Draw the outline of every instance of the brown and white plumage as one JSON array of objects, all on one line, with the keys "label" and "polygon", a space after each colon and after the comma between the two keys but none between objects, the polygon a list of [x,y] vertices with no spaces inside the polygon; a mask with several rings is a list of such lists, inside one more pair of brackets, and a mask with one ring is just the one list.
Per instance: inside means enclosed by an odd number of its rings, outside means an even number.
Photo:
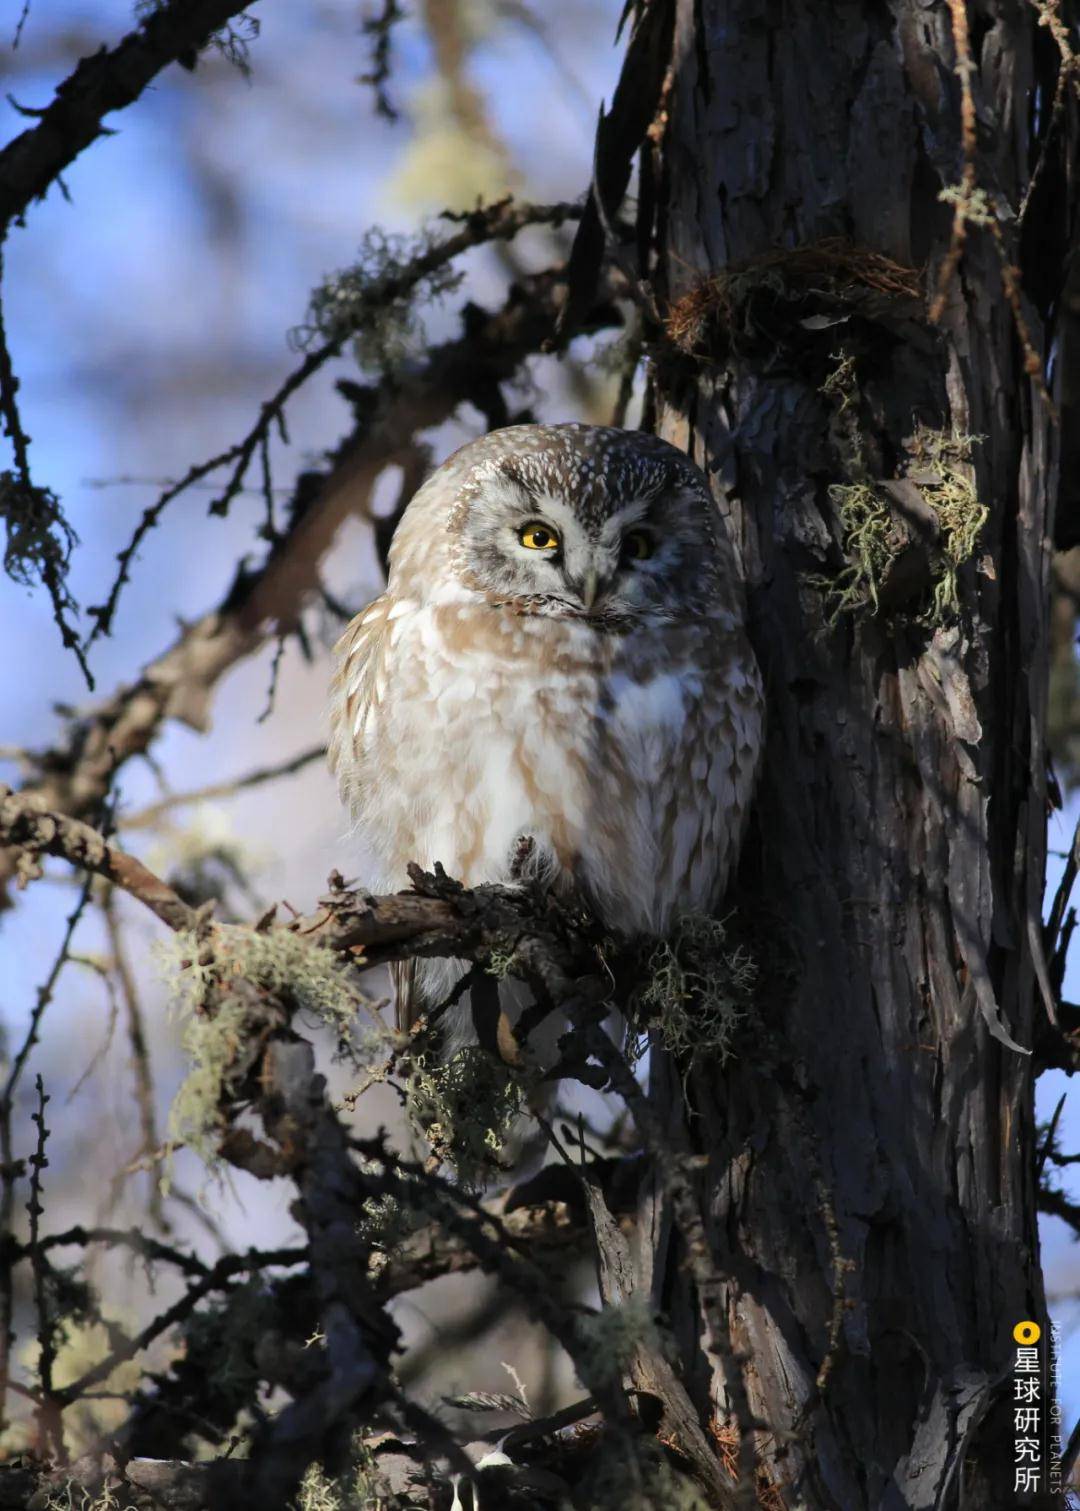
[{"label": "brown and white plumage", "polygon": [[[438,469],[411,500],[393,540],[387,591],[354,620],[340,642],[331,713],[330,760],[374,866],[372,890],[403,888],[409,861],[442,865],[469,885],[508,878],[517,840],[528,835],[553,878],[572,877],[604,922],[622,934],[664,934],[680,912],[707,910],[717,902],[737,855],[762,739],[763,704],[759,673],[744,632],[733,552],[702,473],[680,453],[655,437],[600,426],[514,426],[467,444]],[[415,1007],[405,1000],[398,1015],[409,1023]]]}]

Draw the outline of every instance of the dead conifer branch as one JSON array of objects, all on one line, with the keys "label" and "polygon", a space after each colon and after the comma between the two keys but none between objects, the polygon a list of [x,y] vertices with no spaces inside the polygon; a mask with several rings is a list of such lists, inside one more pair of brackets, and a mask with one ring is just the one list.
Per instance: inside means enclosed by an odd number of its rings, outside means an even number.
[{"label": "dead conifer branch", "polygon": [[160,71],[179,58],[201,50],[214,35],[245,9],[250,0],[169,0],[153,8],[139,28],[127,34],[111,51],[103,49],[84,59],[58,87],[53,101],[40,115],[36,125],[14,138],[0,153],[0,235],[44,194],[81,152],[103,134],[104,116],[132,105]]},{"label": "dead conifer branch", "polygon": [[[87,609],[95,624],[85,644],[88,649],[100,635],[110,633],[123,585],[129,580],[132,561],[145,535],[158,524],[165,507],[195,483],[227,466],[232,467],[227,480],[209,507],[211,514],[223,516],[244,487],[249,469],[265,447],[274,427],[281,424],[288,403],[302,387],[368,325],[380,318],[387,307],[403,300],[469,250],[493,241],[510,240],[529,225],[557,225],[580,216],[580,207],[564,203],[544,205],[518,204],[508,199],[452,218],[462,228],[440,240],[433,240],[407,262],[390,270],[386,276],[373,277],[360,295],[351,298],[348,323],[308,352],[263,405],[255,422],[242,439],[219,454],[190,468],[183,478],[166,488],[155,503],[145,510],[128,545],[118,555],[119,570],[102,605]],[[272,543],[279,538],[276,531],[270,536]]]}]

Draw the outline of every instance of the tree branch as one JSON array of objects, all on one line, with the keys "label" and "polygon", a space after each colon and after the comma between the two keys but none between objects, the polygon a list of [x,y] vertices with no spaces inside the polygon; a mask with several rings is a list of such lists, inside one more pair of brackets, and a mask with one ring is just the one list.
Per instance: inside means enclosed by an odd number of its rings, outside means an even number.
[{"label": "tree branch", "polygon": [[249,5],[250,0],[168,0],[110,51],[104,49],[81,61],[71,75],[61,83],[52,102],[42,113],[36,124],[12,140],[0,153],[0,240],[13,220],[20,219],[32,201],[39,199],[83,150],[108,130],[102,124],[105,115],[131,105],[161,70],[178,59],[202,49],[213,35]]},{"label": "tree branch", "polygon": [[198,923],[198,915],[171,888],[134,857],[122,851],[89,825],[54,812],[42,811],[31,800],[0,784],[0,843],[20,850],[23,858],[20,876],[24,882],[38,871],[40,857],[47,854],[65,859],[81,869],[102,876],[140,901],[173,930],[190,929]]}]

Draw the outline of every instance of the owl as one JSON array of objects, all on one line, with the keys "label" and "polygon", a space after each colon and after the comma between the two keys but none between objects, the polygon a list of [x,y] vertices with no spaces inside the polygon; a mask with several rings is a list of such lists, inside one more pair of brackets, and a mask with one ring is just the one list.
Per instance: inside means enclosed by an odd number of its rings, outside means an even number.
[{"label": "owl", "polygon": [[[407,863],[436,863],[467,885],[508,880],[524,847],[551,885],[572,884],[616,936],[666,935],[681,913],[707,911],[719,901],[738,853],[762,742],[763,699],[760,675],[743,627],[742,594],[731,545],[703,474],[680,452],[655,436],[606,427],[558,424],[510,426],[464,445],[431,475],[409,503],[393,538],[387,590],[354,619],[339,643],[331,707],[330,761],[375,871],[365,880],[376,893],[407,887]],[[439,985],[408,971],[398,978],[398,1026],[409,1027]]]}]

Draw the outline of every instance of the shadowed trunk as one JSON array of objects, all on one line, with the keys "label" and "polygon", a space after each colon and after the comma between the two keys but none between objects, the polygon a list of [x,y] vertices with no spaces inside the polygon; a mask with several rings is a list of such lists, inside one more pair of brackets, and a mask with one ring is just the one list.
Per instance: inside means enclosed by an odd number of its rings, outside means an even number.
[{"label": "shadowed trunk", "polygon": [[[726,1311],[766,1474],[787,1506],[854,1509],[1038,1503],[1013,1495],[1012,1327],[1027,1316],[1046,1324],[1035,1213],[1032,1045],[1044,1010],[1037,979],[1045,842],[1046,587],[1058,444],[1036,358],[1055,337],[1036,305],[1007,291],[1020,238],[1016,218],[1038,154],[1029,114],[1038,83],[1044,133],[1059,58],[1033,7],[993,0],[971,7],[972,100],[966,169],[956,15],[945,5],[678,0],[673,63],[642,175],[640,210],[653,249],[652,280],[671,338],[652,368],[656,427],[712,474],[745,569],[751,634],[766,678],[770,726],[754,824],[731,902],[757,937],[762,1021],[729,1067],[693,1075],[685,1096],[676,1073],[658,1074],[652,1095],[709,1162],[702,1180]],[[732,1375],[703,1353],[699,1297],[675,1250],[653,1282],[678,1334],[699,1410],[733,1415]],[[1028,208],[1022,249],[1039,258],[1044,287],[1024,283],[1046,307],[1058,283],[1066,211],[1060,139],[1074,120],[1067,104]],[[961,263],[946,274],[955,208],[938,198],[969,175]],[[936,327],[926,313],[944,279],[945,298]]]}]

